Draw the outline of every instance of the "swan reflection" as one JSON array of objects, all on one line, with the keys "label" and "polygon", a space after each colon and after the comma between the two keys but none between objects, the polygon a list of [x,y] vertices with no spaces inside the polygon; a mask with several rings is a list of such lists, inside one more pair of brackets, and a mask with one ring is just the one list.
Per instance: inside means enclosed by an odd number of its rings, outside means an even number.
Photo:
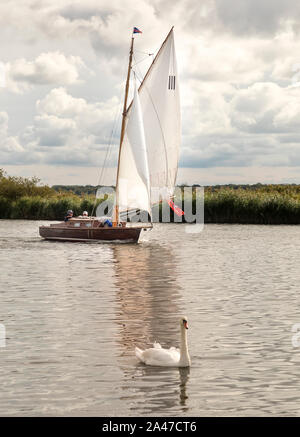
[{"label": "swan reflection", "polygon": [[186,405],[186,401],[188,398],[188,396],[186,390],[186,385],[189,379],[190,369],[189,367],[185,368],[180,368],[178,369],[180,374],[180,404],[181,406],[185,406]]},{"label": "swan reflection", "polygon": [[135,345],[142,348],[149,347],[156,339],[166,348],[173,346],[179,347],[180,334],[178,328],[178,320],[185,310],[181,305],[182,296],[180,287],[177,282],[176,261],[173,254],[168,248],[153,244],[142,244],[138,245],[113,246],[113,256],[115,263],[116,306],[115,312],[118,329],[117,341],[120,349],[121,365],[123,372],[123,388],[127,395],[122,399],[131,404],[135,414],[165,413],[178,407],[179,411],[187,411],[187,387],[189,369],[183,368],[176,368],[148,367],[137,363],[134,353]]}]

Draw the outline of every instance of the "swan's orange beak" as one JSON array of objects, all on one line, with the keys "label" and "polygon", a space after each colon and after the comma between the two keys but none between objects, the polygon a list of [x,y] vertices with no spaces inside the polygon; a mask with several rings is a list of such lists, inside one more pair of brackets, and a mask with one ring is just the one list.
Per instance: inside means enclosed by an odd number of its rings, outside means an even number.
[{"label": "swan's orange beak", "polygon": [[188,329],[188,325],[187,321],[185,321],[183,322],[185,329]]}]

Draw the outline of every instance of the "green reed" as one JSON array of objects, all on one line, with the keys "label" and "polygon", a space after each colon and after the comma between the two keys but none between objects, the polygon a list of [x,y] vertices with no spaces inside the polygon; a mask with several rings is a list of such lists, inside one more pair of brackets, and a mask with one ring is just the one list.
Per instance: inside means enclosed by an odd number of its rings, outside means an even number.
[{"label": "green reed", "polygon": [[262,188],[252,189],[245,189],[221,188],[216,190],[210,189],[205,190],[205,202],[204,204],[205,222],[210,223],[237,223],[260,224],[296,224],[300,223],[300,191],[298,186],[294,187],[286,186],[263,186]]},{"label": "green reed", "polygon": [[[67,210],[71,209],[74,211],[74,215],[80,215],[85,209],[91,215],[94,204],[94,200],[92,197],[88,198],[80,198],[79,196],[63,197],[62,196],[47,198],[36,196],[31,197],[25,196],[13,201],[0,197],[0,218],[5,219],[23,219],[56,220],[63,220]],[[102,200],[97,200],[96,205],[100,203]]]},{"label": "green reed", "polygon": [[[205,187],[204,194],[204,222],[209,223],[276,224],[300,224],[300,185],[267,185],[258,184],[239,186],[217,186]],[[0,168],[0,219],[21,219],[62,220],[67,210],[72,209],[75,216],[81,214],[85,209],[90,214],[95,213],[97,207],[103,199],[95,200],[95,196],[82,192],[81,196],[69,190],[64,190],[62,185],[61,192],[41,184],[37,178],[29,179],[9,176]],[[177,187],[175,202],[182,209],[191,205],[195,214],[197,195],[196,189],[185,196],[181,205],[179,189],[183,192],[183,187]],[[177,221],[173,213],[170,209],[170,222]],[[159,208],[160,214],[163,205],[159,204],[154,208]],[[161,213],[159,221],[163,220]]]}]

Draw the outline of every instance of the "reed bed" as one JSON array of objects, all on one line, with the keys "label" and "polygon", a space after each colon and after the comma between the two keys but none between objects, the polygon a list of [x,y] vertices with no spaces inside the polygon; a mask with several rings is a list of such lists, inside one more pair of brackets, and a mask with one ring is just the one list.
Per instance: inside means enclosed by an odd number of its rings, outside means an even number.
[{"label": "reed bed", "polygon": [[[230,223],[253,224],[300,224],[300,195],[298,196],[274,192],[264,192],[252,190],[220,188],[214,191],[209,189],[205,190],[204,201],[204,219],[205,223]],[[67,210],[72,208],[75,216],[80,214],[85,210],[92,214],[95,199],[91,196],[85,197],[74,195],[56,194],[58,195],[48,197],[34,196],[23,196],[13,200],[0,196],[0,218],[5,219],[62,220]],[[185,210],[188,204],[195,214],[196,208],[196,197],[194,194],[191,198],[187,198],[183,199],[182,209]],[[174,220],[174,213],[170,209],[170,222],[180,221],[176,216]],[[97,199],[96,206],[101,202],[101,199]],[[160,215],[159,221],[162,221]],[[183,215],[183,223],[185,219]]]},{"label": "reed bed", "polygon": [[[59,197],[43,198],[36,196],[32,197],[24,196],[14,201],[10,201],[0,196],[0,218],[5,219],[16,219],[49,220],[62,220],[66,214],[67,210],[71,209],[74,211],[74,215],[80,215],[85,209],[90,214],[92,214],[94,203],[94,198],[81,198],[78,196]],[[98,199],[96,205],[100,202]]]},{"label": "reed bed", "polygon": [[39,178],[25,178],[8,176],[4,170],[0,168],[0,218],[5,219],[34,219],[57,220],[62,220],[68,209],[72,209],[75,215],[79,215],[85,210],[92,215],[93,209],[101,202],[101,198],[95,201],[95,197],[83,192],[82,195],[75,195],[72,191],[62,190],[57,191],[46,185],[41,185]]},{"label": "reed bed", "polygon": [[[265,185],[258,184],[239,186],[215,186],[205,187],[204,194],[204,222],[209,223],[273,224],[300,224],[300,185]],[[72,208],[75,216],[81,214],[85,209],[90,215],[102,201],[90,194],[94,187],[82,187],[81,194],[75,194],[70,188],[66,189],[62,186],[57,190],[41,184],[39,180],[35,178],[30,179],[7,176],[5,172],[0,169],[0,219],[28,219],[51,220],[62,220],[67,210]],[[183,201],[178,203],[181,209],[195,213],[200,194],[194,185],[193,192],[182,196]],[[174,212],[170,209],[170,217],[167,221],[181,222],[178,217],[174,216]],[[162,203],[155,208],[159,208],[158,221],[162,221]],[[174,200],[177,204],[181,196],[176,196]],[[80,193],[80,187],[76,186],[76,193]],[[177,187],[177,193],[180,188],[183,194],[184,187]],[[181,221],[185,222],[185,215]]]},{"label": "reed bed", "polygon": [[300,224],[300,194],[298,186],[293,189],[289,189],[286,187],[277,186],[272,188],[268,187],[257,189],[243,189],[221,188],[217,190],[209,189],[205,190],[204,214],[206,223],[233,223],[256,224]]}]

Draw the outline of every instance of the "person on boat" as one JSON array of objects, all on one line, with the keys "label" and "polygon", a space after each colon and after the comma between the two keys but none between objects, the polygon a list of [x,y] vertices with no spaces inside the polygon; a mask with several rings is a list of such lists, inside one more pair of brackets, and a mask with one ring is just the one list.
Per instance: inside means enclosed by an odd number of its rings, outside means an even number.
[{"label": "person on boat", "polygon": [[104,227],[112,227],[112,222],[110,221],[112,220],[106,219],[103,224]]},{"label": "person on boat", "polygon": [[87,211],[83,211],[83,213],[77,218],[83,219],[87,219],[88,217],[88,212]]},{"label": "person on boat", "polygon": [[66,215],[64,219],[65,223],[66,222],[73,217],[73,212],[72,210],[68,210]]}]

